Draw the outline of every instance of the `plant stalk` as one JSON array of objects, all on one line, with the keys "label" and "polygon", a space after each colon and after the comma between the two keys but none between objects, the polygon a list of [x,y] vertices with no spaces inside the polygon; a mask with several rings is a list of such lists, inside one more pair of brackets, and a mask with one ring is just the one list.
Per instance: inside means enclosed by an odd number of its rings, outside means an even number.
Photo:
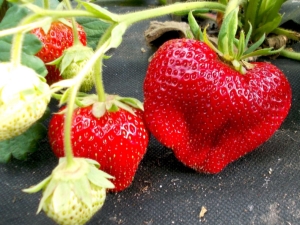
[{"label": "plant stalk", "polygon": [[[73,16],[71,19],[72,24],[73,40],[73,45],[80,45],[81,43],[79,39],[78,31],[75,18]],[[69,0],[64,0],[65,6],[66,4],[67,9],[71,11],[72,9],[72,8],[71,4]]]},{"label": "plant stalk", "polygon": [[157,17],[182,11],[186,11],[195,9],[200,8],[209,8],[210,10],[214,10],[224,12],[226,8],[226,6],[220,3],[214,2],[188,2],[186,3],[178,3],[164,6],[156,8],[139,11],[122,15],[120,15],[120,21],[122,21],[128,25],[128,26],[140,21],[153,18],[153,17]]},{"label": "plant stalk", "polygon": [[300,61],[300,53],[298,52],[297,52],[290,50],[284,49],[280,51],[280,55],[290,59],[292,59]]},{"label": "plant stalk", "polygon": [[96,92],[98,97],[98,101],[100,102],[104,102],[106,100],[105,97],[105,91],[103,81],[102,75],[103,57],[100,57],[98,61],[94,66],[95,73],[94,74],[94,79]]}]

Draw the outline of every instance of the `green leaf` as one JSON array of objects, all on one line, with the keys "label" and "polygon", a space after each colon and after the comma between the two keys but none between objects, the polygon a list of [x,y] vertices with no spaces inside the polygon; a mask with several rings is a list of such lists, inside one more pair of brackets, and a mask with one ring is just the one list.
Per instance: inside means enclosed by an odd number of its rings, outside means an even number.
[{"label": "green leaf", "polygon": [[253,41],[255,41],[259,38],[264,34],[268,35],[270,33],[276,28],[278,27],[281,21],[281,17],[278,13],[278,17],[274,18],[275,19],[271,21],[266,23],[258,28],[253,32],[252,37]]},{"label": "green leaf", "polygon": [[[22,64],[32,68],[39,74],[42,76],[46,76],[47,72],[46,68],[43,62],[37,57],[34,55],[42,48],[42,44],[36,36],[32,34],[26,34],[24,40],[22,48],[21,60]],[[29,11],[25,8],[17,5],[13,5],[15,6],[10,7],[6,13],[5,16],[0,24],[0,30],[2,30],[13,27],[17,26],[22,19],[29,14]],[[11,52],[12,42],[13,37],[11,36],[0,37],[0,62],[6,62],[10,61],[11,56]]]},{"label": "green leaf", "polygon": [[20,160],[24,160],[26,159],[28,155],[36,151],[38,147],[38,142],[46,136],[47,132],[47,130],[43,124],[39,123],[36,123],[30,127],[26,132],[18,136],[8,140],[2,141],[0,143],[0,162],[3,163],[7,163],[12,157],[17,159]]},{"label": "green leaf", "polygon": [[[45,65],[39,58],[34,55],[34,54],[38,52],[42,46],[41,42],[39,40],[35,35],[31,34],[26,34],[24,40],[22,48],[21,59],[21,63],[33,69],[40,75],[44,77],[46,76],[47,72]],[[12,40],[12,36],[7,36],[0,38],[0,62],[6,62],[10,61],[11,56]]]},{"label": "green leaf", "polygon": [[251,26],[255,29],[257,25],[257,20],[259,11],[262,1],[263,0],[250,0],[252,1],[247,1],[247,3],[245,5],[245,14],[244,23],[246,32],[248,32],[249,27],[249,23],[253,25]]},{"label": "green leaf", "polygon": [[30,11],[27,8],[16,5],[14,5],[8,9],[3,19],[0,24],[0,30],[3,30],[7,28],[11,28],[17,26],[22,19],[26,16],[29,15]]},{"label": "green leaf", "polygon": [[94,49],[96,49],[98,43],[100,38],[109,26],[110,24],[108,23],[95,18],[92,18],[80,17],[75,20],[81,25],[82,25],[86,33],[87,37],[88,46]]},{"label": "green leaf", "polygon": [[4,1],[5,0],[0,0],[0,7],[1,7]]},{"label": "green leaf", "polygon": [[279,12],[282,5],[285,1],[286,0],[275,0],[277,1],[272,1],[270,2],[268,10],[264,11],[263,14],[263,20],[261,20],[265,23],[273,21],[273,20],[279,16],[280,16]]}]

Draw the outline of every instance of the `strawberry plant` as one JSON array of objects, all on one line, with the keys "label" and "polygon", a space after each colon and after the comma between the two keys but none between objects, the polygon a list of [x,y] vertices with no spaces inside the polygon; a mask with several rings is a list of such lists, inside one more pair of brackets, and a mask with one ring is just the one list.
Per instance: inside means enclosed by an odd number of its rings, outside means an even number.
[{"label": "strawberry plant", "polygon": [[[38,211],[42,210],[51,218],[59,224],[85,224],[104,204],[107,190],[122,191],[130,186],[140,163],[145,153],[149,139],[149,129],[163,144],[173,149],[179,160],[199,171],[215,173],[232,161],[254,149],[268,139],[280,125],[289,111],[291,95],[289,84],[280,70],[269,63],[248,63],[248,57],[280,53],[282,48],[273,52],[271,48],[254,51],[264,41],[264,35],[250,46],[253,27],[250,24],[246,36],[242,30],[237,36],[238,24],[242,21],[239,14],[240,1],[220,2],[195,2],[181,3],[124,14],[115,14],[100,6],[91,2],[78,0],[75,8],[66,0],[54,7],[46,0],[37,4],[24,0],[15,0],[0,24],[0,43],[4,53],[0,55],[1,64],[0,91],[0,140],[7,143],[2,146],[7,148],[9,144],[16,145],[24,140],[31,128],[37,127],[46,110],[51,98],[56,99],[61,109],[53,114],[48,129],[48,138],[54,153],[59,158],[57,166],[50,175],[38,184],[23,190],[28,193],[43,192]],[[218,48],[210,42],[206,34],[197,28],[197,24],[191,22],[191,31],[203,41],[183,39],[168,42],[156,53],[149,66],[144,85],[145,97],[145,111],[142,103],[136,99],[106,93],[103,82],[102,66],[109,49],[116,48],[121,44],[123,35],[130,26],[139,21],[172,13],[188,12],[196,9],[213,10],[225,15],[219,35]],[[57,26],[57,20],[64,23],[69,31],[67,45],[60,40],[54,42],[62,47],[49,59],[44,59],[39,54],[43,54],[43,39],[36,32],[58,35],[56,31],[51,32],[51,27]],[[104,23],[105,31],[97,37],[86,37],[94,43],[85,43],[85,38],[78,21],[87,21],[93,24]],[[60,70],[61,76],[65,79],[51,82],[49,66],[55,66]],[[18,155],[15,151],[6,150],[6,158]],[[84,93],[90,91],[93,86],[96,92],[92,94]],[[14,15],[17,10],[19,16],[14,20]],[[190,12],[190,21],[194,20]]]}]

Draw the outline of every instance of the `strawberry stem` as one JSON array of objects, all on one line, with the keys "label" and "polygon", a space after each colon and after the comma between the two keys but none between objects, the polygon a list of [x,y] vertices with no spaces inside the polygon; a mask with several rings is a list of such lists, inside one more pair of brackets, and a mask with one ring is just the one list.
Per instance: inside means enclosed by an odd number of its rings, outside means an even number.
[{"label": "strawberry stem", "polygon": [[[73,38],[73,45],[81,45],[81,43],[79,39],[77,25],[76,26],[76,21],[74,17],[72,17],[71,20],[72,24]],[[71,11],[72,9],[72,8],[71,4],[69,0],[64,0],[65,6],[66,4],[67,9]]]},{"label": "strawberry stem", "polygon": [[284,35],[289,39],[297,41],[300,41],[300,33],[290,30],[285,29],[283,28],[278,28],[280,27],[276,28],[271,32],[278,35]]},{"label": "strawberry stem", "polygon": [[215,2],[189,2],[185,3],[178,3],[164,6],[156,8],[139,11],[122,15],[120,15],[120,21],[123,21],[128,26],[137,22],[155,17],[163,16],[164,15],[182,11],[186,11],[195,9],[204,8],[210,8],[208,9],[224,12],[226,7],[225,5]]},{"label": "strawberry stem", "polygon": [[49,9],[49,0],[43,0],[43,6],[45,9]]},{"label": "strawberry stem", "polygon": [[95,76],[94,78],[96,91],[98,96],[98,101],[100,102],[104,102],[105,100],[105,93],[103,81],[102,76],[103,57],[100,57],[99,62],[95,64],[94,68],[95,72]]},{"label": "strawberry stem", "polygon": [[64,124],[64,147],[65,155],[67,162],[67,167],[69,167],[73,166],[74,162],[74,157],[72,148],[71,133],[72,122],[74,105],[76,99],[76,95],[78,88],[76,91],[76,84],[75,87],[71,87],[71,94],[69,97],[68,105],[67,107],[65,119]]},{"label": "strawberry stem", "polygon": [[299,52],[295,52],[291,50],[284,49],[280,51],[280,55],[285,57],[288,58],[300,61],[300,54]]},{"label": "strawberry stem", "polygon": [[35,23],[29,23],[40,16],[36,15],[31,15],[33,16],[29,16],[22,20],[21,25],[16,28],[8,29],[3,32],[0,32],[0,37],[6,35],[9,34],[15,34],[12,41],[11,54],[11,62],[15,65],[17,65],[21,63],[21,61],[22,47],[25,33],[30,30],[43,24],[49,20],[49,18],[44,19],[46,20],[39,21]]},{"label": "strawberry stem", "polygon": [[19,32],[15,34],[13,38],[11,52],[11,61],[15,67],[21,63],[22,43],[24,38],[24,34],[23,32]]}]

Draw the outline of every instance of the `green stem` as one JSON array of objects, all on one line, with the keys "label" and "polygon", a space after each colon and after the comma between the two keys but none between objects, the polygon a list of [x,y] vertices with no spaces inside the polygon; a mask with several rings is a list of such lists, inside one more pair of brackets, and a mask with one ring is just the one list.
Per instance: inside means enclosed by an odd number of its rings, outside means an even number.
[{"label": "green stem", "polygon": [[18,26],[13,28],[2,30],[4,31],[0,31],[0,37],[11,35],[20,32],[24,32],[24,33],[29,31],[35,28],[40,27],[46,23],[50,20],[52,19],[50,18],[46,18],[33,23],[23,25],[21,24]]},{"label": "green stem", "polygon": [[66,115],[65,113],[64,132],[65,136],[64,137],[64,142],[65,156],[67,160],[67,167],[72,166],[74,161],[73,157],[72,144],[71,136],[71,132],[73,113],[74,106],[76,101],[76,97],[79,89],[84,78],[89,69],[94,66],[95,62],[100,58],[102,58],[107,48],[107,43],[104,43],[100,48],[95,51],[95,53],[86,64],[82,70],[78,73],[74,79],[76,79],[75,85],[70,89],[70,95],[68,101]]},{"label": "green stem", "polygon": [[44,9],[49,9],[50,8],[49,4],[49,0],[43,0],[43,5]]},{"label": "green stem", "polygon": [[10,61],[12,62],[14,66],[21,64],[21,61],[22,45],[24,37],[24,33],[23,32],[19,32],[15,34],[12,42],[11,53],[11,57]]},{"label": "green stem", "polygon": [[233,10],[237,8],[241,4],[241,0],[230,0],[227,5],[226,8],[224,15],[224,18]]},{"label": "green stem", "polygon": [[[69,97],[68,103],[67,110],[65,114],[64,129],[64,147],[65,155],[67,162],[67,167],[71,167],[74,163],[74,157],[72,149],[71,132],[72,123],[74,104],[75,106],[76,95],[77,91],[76,90],[76,86],[72,87],[71,88],[71,94]],[[75,94],[75,95],[73,94],[74,92]]]},{"label": "green stem", "polygon": [[[74,17],[72,17],[71,22],[72,20],[72,25],[73,31],[72,29],[73,35],[73,45],[80,45],[81,43],[78,36],[78,31],[76,21]],[[67,9],[71,11],[72,9],[72,8],[71,4],[69,0],[64,0],[65,6],[66,4]]]},{"label": "green stem", "polygon": [[191,10],[199,8],[208,8],[212,10],[220,11],[224,12],[226,7],[225,5],[215,2],[188,2],[186,3],[178,3],[164,6],[156,8],[139,11],[122,15],[120,15],[120,21],[122,21],[128,25],[128,26],[140,21],[153,18],[153,17],[157,17],[177,12]]},{"label": "green stem", "polygon": [[271,32],[278,35],[283,35],[287,37],[287,38],[292,40],[299,41],[300,39],[300,34],[294,31],[281,28],[277,27],[279,28],[276,28]]},{"label": "green stem", "polygon": [[102,76],[103,57],[100,57],[99,62],[95,64],[94,68],[95,70],[94,77],[96,93],[97,93],[99,103],[100,102],[104,102],[105,100],[105,93],[103,81]]},{"label": "green stem", "polygon": [[[12,41],[11,54],[11,61],[15,66],[21,63],[21,59],[22,49],[25,32],[34,28],[33,25],[34,24],[36,27],[36,23],[32,23],[31,24],[29,23],[40,16],[37,15],[33,15],[23,19],[20,25],[21,28],[22,26],[22,29],[19,29],[13,30],[15,34]],[[41,23],[42,22],[43,23],[46,21],[48,21],[48,17],[47,20],[38,21]],[[0,36],[4,34],[0,32]],[[30,26],[25,26],[28,24]],[[7,32],[9,33],[11,30]],[[23,26],[21,25],[26,24]]]},{"label": "green stem", "polygon": [[[99,57],[99,62],[95,64],[94,71],[95,69],[95,73],[94,79],[96,92],[98,97],[98,101],[103,102],[105,101],[105,92],[102,75],[103,57],[105,53],[105,49],[101,57]],[[115,28],[115,24],[113,24],[106,30],[99,41],[96,49],[98,49],[105,46],[108,46],[108,44],[110,40],[111,35],[111,31]]]},{"label": "green stem", "polygon": [[300,53],[298,52],[291,51],[291,50],[284,49],[280,51],[280,55],[290,59],[292,59],[300,61]]},{"label": "green stem", "polygon": [[98,18],[98,15],[92,13],[85,10],[46,10],[38,7],[32,4],[27,6],[29,8],[37,14],[37,15],[45,17],[48,16],[56,19],[60,18],[73,17],[83,17]]}]

